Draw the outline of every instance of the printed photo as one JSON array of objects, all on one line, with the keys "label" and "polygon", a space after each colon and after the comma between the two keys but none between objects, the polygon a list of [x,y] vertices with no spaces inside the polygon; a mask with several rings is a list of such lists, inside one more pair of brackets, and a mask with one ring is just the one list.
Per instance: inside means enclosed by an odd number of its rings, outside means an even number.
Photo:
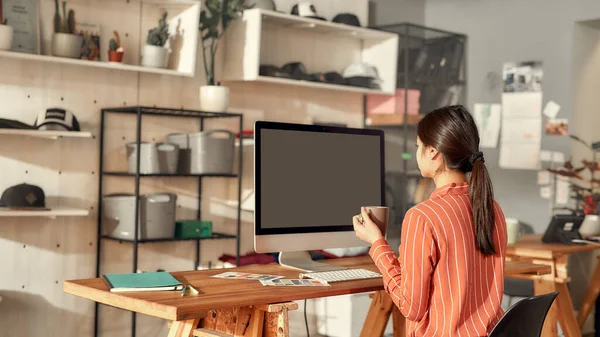
[{"label": "printed photo", "polygon": [[547,120],[545,126],[545,131],[547,135],[563,136],[568,135],[568,120],[566,119],[550,119],[552,120]]}]

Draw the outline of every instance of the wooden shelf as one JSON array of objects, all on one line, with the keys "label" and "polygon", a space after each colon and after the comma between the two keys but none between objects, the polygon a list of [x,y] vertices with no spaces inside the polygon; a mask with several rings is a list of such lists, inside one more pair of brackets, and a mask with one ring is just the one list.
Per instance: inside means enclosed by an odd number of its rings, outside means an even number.
[{"label": "wooden shelf", "polygon": [[189,77],[193,77],[194,73],[181,72],[176,70],[146,67],[135,65],[131,65],[119,63],[96,61],[88,61],[88,60],[59,57],[48,55],[33,54],[27,53],[8,51],[0,51],[0,57],[5,58],[55,63],[91,67],[109,69],[121,71],[127,71],[143,73]]},{"label": "wooden shelf", "polygon": [[[255,144],[255,140],[253,139],[243,139],[243,146],[245,147],[250,146],[254,146]],[[239,147],[240,145],[240,140],[238,139],[236,139],[235,144],[236,147]]]},{"label": "wooden shelf", "polygon": [[0,208],[0,217],[48,217],[53,218],[57,217],[78,216],[89,216],[89,210],[85,209],[74,208],[64,207],[55,207],[49,206],[50,210],[39,210],[31,209],[33,210],[16,209]]},{"label": "wooden shelf", "polygon": [[345,85],[332,84],[316,82],[274,77],[264,76],[259,76],[255,81],[259,82],[274,83],[278,84],[291,85],[314,88],[319,89],[327,89],[341,91],[360,93],[369,94],[367,93],[376,94],[383,94],[382,90],[378,89],[373,89],[353,86]]},{"label": "wooden shelf", "polygon": [[248,11],[259,11],[262,16],[265,23],[273,24],[288,28],[302,29],[306,29],[319,34],[330,34],[338,36],[342,36],[351,37],[363,40],[370,39],[381,40],[396,36],[396,34],[383,31],[375,30],[361,27],[357,27],[344,24],[302,17],[285,13],[261,9],[252,9]]},{"label": "wooden shelf", "polygon": [[52,139],[65,138],[91,138],[93,133],[89,132],[63,131],[40,130],[18,129],[0,129],[0,135],[15,135],[32,137]]},{"label": "wooden shelf", "polygon": [[[365,124],[368,126],[397,127],[401,127],[404,126],[404,114],[371,114],[366,117]],[[407,125],[412,126],[417,125],[423,117],[422,115],[408,115]]]}]

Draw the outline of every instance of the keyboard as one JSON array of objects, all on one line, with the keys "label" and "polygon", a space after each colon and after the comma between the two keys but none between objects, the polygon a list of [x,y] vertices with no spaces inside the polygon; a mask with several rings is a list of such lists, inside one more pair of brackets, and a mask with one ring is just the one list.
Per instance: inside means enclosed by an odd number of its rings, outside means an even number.
[{"label": "keyboard", "polygon": [[334,282],[355,280],[368,279],[379,278],[383,276],[381,274],[364,269],[345,269],[347,270],[342,270],[322,272],[313,272],[300,274],[299,278],[308,278],[317,280],[325,282]]}]

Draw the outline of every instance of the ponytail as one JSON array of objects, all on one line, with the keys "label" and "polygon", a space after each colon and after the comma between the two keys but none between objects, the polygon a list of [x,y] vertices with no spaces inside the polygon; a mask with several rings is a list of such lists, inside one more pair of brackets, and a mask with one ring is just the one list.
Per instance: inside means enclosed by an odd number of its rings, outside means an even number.
[{"label": "ponytail", "polygon": [[472,207],[473,218],[475,226],[475,239],[478,250],[485,255],[495,255],[496,249],[494,242],[495,216],[494,207],[494,201],[492,184],[486,167],[483,160],[483,154],[476,157],[472,164],[472,171],[469,184],[470,186],[470,199]]}]

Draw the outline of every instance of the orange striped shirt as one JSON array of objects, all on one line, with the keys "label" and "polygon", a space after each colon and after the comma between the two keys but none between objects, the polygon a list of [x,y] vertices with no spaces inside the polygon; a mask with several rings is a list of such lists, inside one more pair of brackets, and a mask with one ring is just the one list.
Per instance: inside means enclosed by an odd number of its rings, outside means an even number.
[{"label": "orange striped shirt", "polygon": [[471,204],[469,198],[469,187],[467,183],[446,185],[434,191],[429,199],[415,206],[407,212],[402,226],[401,241],[398,259],[384,238],[379,240],[372,245],[369,253],[383,275],[384,288],[407,319],[407,337],[428,336],[460,337],[487,336],[503,314],[501,303],[504,288],[503,275],[507,236],[504,216],[498,204],[494,201],[495,221],[495,233],[494,238],[496,254],[492,256],[483,255],[476,247]]}]

